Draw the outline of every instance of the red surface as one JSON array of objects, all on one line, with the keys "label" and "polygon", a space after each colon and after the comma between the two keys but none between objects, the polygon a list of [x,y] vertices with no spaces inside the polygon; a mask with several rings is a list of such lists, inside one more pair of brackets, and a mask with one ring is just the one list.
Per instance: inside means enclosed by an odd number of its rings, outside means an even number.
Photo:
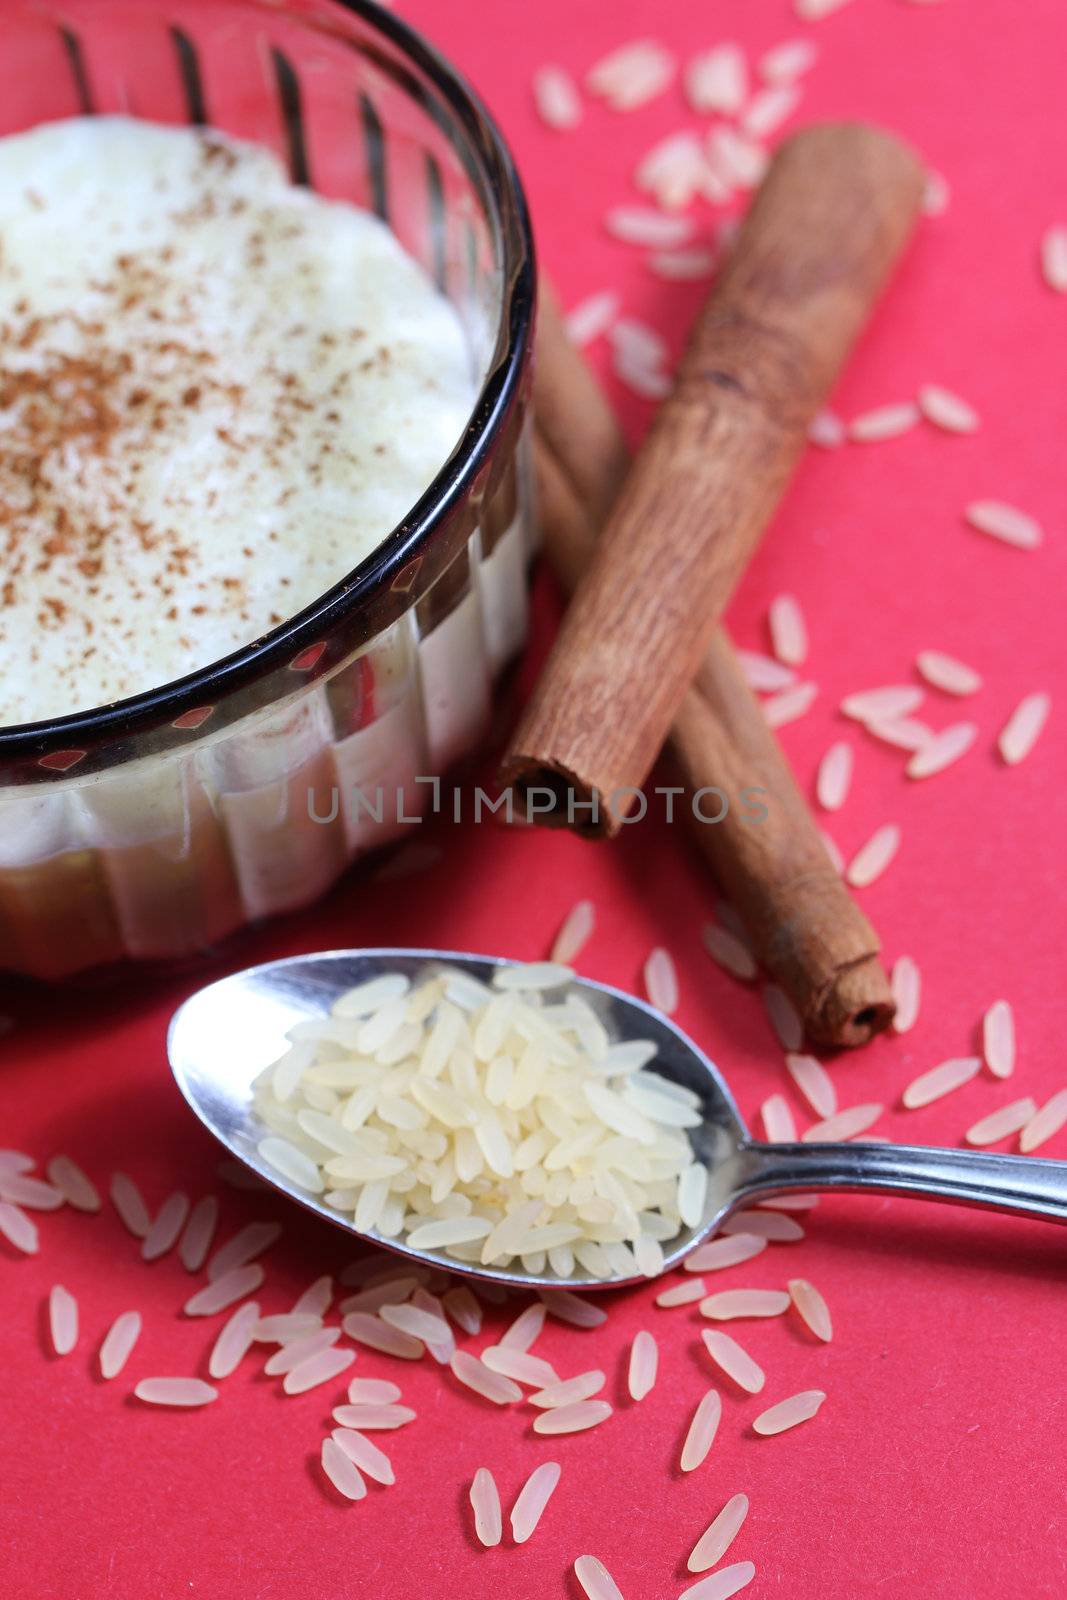
[{"label": "red surface", "polygon": [[[451,1590],[476,1600],[576,1598],[573,1558],[598,1553],[629,1600],[662,1600],[684,1588],[684,1557],[726,1498],[744,1489],[753,1510],[729,1557],[757,1562],[751,1595],[836,1600],[921,1593],[951,1600],[1031,1600],[1065,1593],[1063,1380],[1065,1235],[1046,1225],[860,1197],[822,1204],[803,1246],[777,1246],[716,1282],[773,1286],[798,1273],[820,1285],[834,1312],[835,1342],[817,1348],[788,1321],[741,1326],[739,1337],[768,1371],[766,1402],[726,1398],[720,1436],[705,1467],[683,1481],[675,1466],[690,1411],[711,1380],[692,1310],[657,1311],[651,1288],[614,1298],[607,1327],[589,1334],[551,1324],[537,1348],[565,1373],[603,1365],[618,1412],[604,1429],[550,1444],[532,1439],[526,1413],[481,1406],[428,1364],[398,1374],[419,1422],[386,1440],[399,1481],[349,1508],[323,1486],[315,1461],[332,1390],[286,1400],[247,1363],[202,1414],[152,1413],[127,1397],[139,1375],[202,1370],[215,1327],[177,1316],[191,1280],[172,1258],[145,1268],[114,1216],[43,1215],[40,1257],[24,1260],[0,1245],[6,1397],[0,1522],[8,1596],[334,1600],[341,1595],[410,1600]],[[977,1019],[995,996],[1010,997],[1019,1016],[1020,1062],[1011,1085],[981,1078],[937,1107],[885,1119],[893,1136],[954,1143],[977,1116],[1021,1092],[1042,1099],[1063,1084],[1065,763],[1056,719],[1028,763],[1007,772],[991,751],[996,732],[1024,692],[1062,686],[1067,523],[1062,471],[1067,303],[1042,287],[1034,264],[1041,230],[1067,213],[1063,166],[1061,0],[951,0],[928,6],[857,0],[812,30],[823,56],[808,80],[801,119],[866,114],[905,132],[953,184],[949,212],[929,221],[836,398],[846,416],[940,380],[978,405],[984,428],[969,440],[922,431],[892,443],[811,456],[734,604],[729,622],[739,643],[763,647],[766,604],[783,589],[800,596],[810,623],[817,707],[783,737],[804,783],[841,725],[831,709],[846,690],[907,679],[918,648],[944,647],[980,668],[987,686],[966,708],[930,692],[925,713],[939,724],[974,714],[982,741],[953,772],[909,788],[898,757],[855,732],[856,790],[831,828],[848,853],[887,819],[903,824],[904,847],[885,879],[862,896],[892,957],[909,951],[922,966],[927,996],[917,1029],[834,1065],[842,1103],[895,1098],[920,1069],[974,1048]],[[164,1024],[195,982],[250,960],[341,944],[408,942],[537,955],[576,896],[596,900],[600,926],[582,964],[589,975],[631,985],[651,944],[667,943],[681,968],[681,1022],[722,1063],[748,1115],[785,1076],[758,999],[716,971],[698,944],[713,892],[680,832],[658,823],[630,829],[614,848],[496,827],[431,829],[447,855],[427,876],[386,889],[355,875],[315,912],[263,929],[203,972],[96,994],[0,989],[0,1010],[15,1018],[0,1070],[0,1140],[39,1155],[68,1150],[100,1181],[121,1164],[156,1206],[171,1189],[213,1190],[218,1152],[187,1114],[165,1070]],[[687,116],[676,93],[624,119],[595,106],[570,137],[542,130],[529,105],[530,69],[553,58],[580,72],[611,44],[653,34],[683,52],[736,36],[754,52],[802,32],[785,0],[565,3],[464,7],[420,0],[406,8],[480,85],[512,140],[528,184],[542,247],[568,302],[609,283],[678,342],[700,290],[665,286],[597,230],[596,212],[631,195],[627,176],[639,153]],[[473,1545],[465,1490],[477,1465],[491,1465],[508,1505],[530,1469],[545,1457],[563,1462],[563,1481],[530,1545],[482,1553]],[[285,1212],[286,1238],[271,1254],[264,1306],[281,1309],[314,1274],[346,1261],[342,1240]],[[1024,555],[964,529],[960,507],[987,495],[1021,503],[1047,526],[1045,547]],[[147,1330],[123,1379],[105,1386],[93,1376],[95,1346],[114,1314],[133,1305],[146,1312]],[[746,1432],[757,1406],[811,1385],[830,1396],[815,1422],[769,1442]],[[61,1362],[44,1353],[39,1307],[55,1280],[79,1296],[84,1328],[77,1352]],[[623,1399],[625,1350],[640,1325],[661,1339],[661,1379],[639,1408]],[[226,1191],[226,1228],[275,1208]],[[388,1360],[366,1353],[357,1372],[395,1375]],[[637,434],[646,411],[616,394]],[[542,579],[540,637],[554,609]],[[1046,1152],[1067,1157],[1067,1131]]]}]

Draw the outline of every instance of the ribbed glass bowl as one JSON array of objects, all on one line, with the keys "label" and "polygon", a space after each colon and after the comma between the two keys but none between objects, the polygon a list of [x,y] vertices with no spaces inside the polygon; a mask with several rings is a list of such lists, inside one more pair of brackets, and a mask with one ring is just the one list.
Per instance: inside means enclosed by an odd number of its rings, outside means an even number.
[{"label": "ribbed glass bowl", "polygon": [[206,124],[271,147],[287,161],[293,180],[375,211],[454,304],[484,382],[464,435],[428,490],[373,554],[306,610],[251,645],[177,682],[102,709],[0,731],[0,967],[49,979],[125,958],[170,960],[210,947],[248,921],[306,904],[324,891],[355,856],[398,835],[427,802],[430,779],[477,744],[487,724],[493,678],[523,642],[532,526],[524,423],[534,287],[532,250],[522,189],[498,133],[469,89],[425,42],[384,10],[360,0],[184,0],[65,0],[60,17],[31,0],[6,4],[0,67],[0,134],[71,115],[122,113],[158,122]]}]

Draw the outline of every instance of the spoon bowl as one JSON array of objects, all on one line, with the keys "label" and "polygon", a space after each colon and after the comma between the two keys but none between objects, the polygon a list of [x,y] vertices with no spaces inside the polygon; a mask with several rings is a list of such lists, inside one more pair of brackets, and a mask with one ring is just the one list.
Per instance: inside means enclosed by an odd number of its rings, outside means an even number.
[{"label": "spoon bowl", "polygon": [[[1067,1221],[1067,1163],[981,1152],[876,1143],[760,1143],[750,1137],[729,1089],[715,1064],[671,1021],[648,1004],[611,986],[577,977],[572,981],[613,1039],[644,1038],[656,1043],[655,1071],[699,1095],[703,1123],[687,1131],[695,1153],[710,1173],[703,1214],[696,1227],[684,1227],[664,1247],[664,1271],[674,1267],[736,1209],[785,1193],[860,1189],[916,1195]],[[287,1031],[298,1022],[327,1015],[340,994],[375,977],[398,972],[416,981],[447,965],[488,984],[497,968],[514,964],[503,958],[429,949],[376,948],[291,957],[243,970],[198,990],[175,1013],[168,1034],[169,1059],[179,1089],[199,1120],[259,1179],[354,1238],[454,1274],[516,1286],[594,1290],[643,1281],[639,1276],[599,1278],[474,1265],[439,1251],[412,1248],[403,1239],[356,1232],[349,1217],[285,1178],[259,1156],[257,1144],[268,1130],[257,1118],[253,1103],[253,1080],[287,1048]]]}]

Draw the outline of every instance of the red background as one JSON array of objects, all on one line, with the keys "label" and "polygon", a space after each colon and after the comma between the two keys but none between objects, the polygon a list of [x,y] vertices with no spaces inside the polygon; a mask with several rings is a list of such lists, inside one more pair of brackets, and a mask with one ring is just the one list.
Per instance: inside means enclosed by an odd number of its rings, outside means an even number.
[{"label": "red background", "polygon": [[[660,1600],[683,1589],[687,1551],[727,1497],[744,1489],[753,1509],[728,1559],[757,1562],[752,1595],[831,1600],[908,1594],[1024,1600],[1064,1594],[1064,1236],[1050,1226],[861,1196],[822,1203],[804,1245],[775,1247],[714,1283],[774,1286],[799,1272],[820,1286],[835,1313],[835,1342],[818,1348],[788,1320],[742,1326],[739,1336],[769,1373],[765,1401],[725,1398],[721,1433],[704,1468],[683,1480],[675,1467],[691,1408],[712,1380],[693,1310],[657,1311],[652,1287],[612,1298],[608,1325],[590,1334],[551,1324],[536,1348],[566,1374],[602,1365],[617,1412],[603,1429],[548,1444],[531,1436],[527,1411],[484,1407],[435,1369],[360,1354],[358,1374],[397,1376],[419,1421],[386,1439],[398,1484],[347,1507],[322,1484],[316,1458],[334,1389],[285,1400],[248,1360],[206,1412],[151,1412],[126,1396],[145,1374],[202,1371],[215,1327],[177,1316],[191,1280],[172,1257],[146,1268],[114,1216],[41,1215],[42,1253],[26,1260],[0,1244],[5,1386],[1,1520],[8,1596],[324,1600],[346,1594],[412,1600],[450,1588],[475,1600],[579,1595],[570,1564],[583,1551],[602,1557],[628,1600]],[[689,118],[677,90],[626,118],[592,105],[576,133],[550,134],[531,109],[530,71],[551,59],[580,74],[610,46],[653,35],[684,55],[731,37],[753,53],[807,32],[821,47],[797,121],[862,114],[902,131],[952,183],[948,212],[929,220],[835,399],[846,417],[938,381],[968,397],[984,420],[972,439],[921,430],[894,442],[810,456],[731,609],[737,642],[765,649],[765,607],[783,589],[799,595],[809,620],[818,703],[783,739],[805,785],[841,723],[832,708],[848,690],[909,679],[916,650],[942,647],[980,668],[987,687],[964,705],[930,692],[923,714],[939,725],[973,714],[983,737],[959,767],[918,787],[907,784],[899,756],[851,729],[858,759],[853,795],[830,827],[847,854],[886,820],[903,825],[903,848],[885,878],[862,895],[891,959],[905,951],[919,960],[927,991],[918,1027],[833,1064],[842,1104],[896,1099],[907,1080],[945,1057],[973,1051],[980,1014],[999,995],[1016,1006],[1020,1063],[1010,1085],[982,1077],[938,1106],[883,1122],[893,1137],[954,1143],[976,1117],[1022,1092],[1042,1099],[1064,1084],[1064,764],[1056,715],[1029,762],[1009,772],[993,754],[994,736],[1022,695],[1063,679],[1067,303],[1041,284],[1035,260],[1043,228],[1066,217],[1062,0],[857,0],[813,28],[797,23],[786,0],[540,0],[536,6],[411,0],[405,9],[470,75],[504,125],[527,182],[542,251],[568,303],[606,285],[679,344],[701,288],[663,284],[597,224],[605,206],[634,198],[628,175],[645,148]],[[121,1165],[156,1207],[171,1189],[215,1190],[218,1152],[181,1103],[164,1063],[166,1018],[191,986],[245,962],[338,944],[416,943],[537,956],[579,894],[595,899],[599,928],[581,963],[588,975],[634,986],[649,947],[666,943],[680,965],[681,1022],[724,1067],[748,1116],[786,1078],[758,998],[719,973],[699,947],[714,891],[678,829],[644,824],[609,848],[542,833],[433,826],[445,859],[424,876],[387,887],[356,873],[322,907],[250,935],[202,971],[95,992],[0,986],[0,1009],[15,1025],[0,1047],[0,1139],[39,1156],[67,1150],[102,1184]],[[473,1544],[465,1492],[476,1466],[493,1468],[507,1507],[534,1464],[559,1459],[563,1481],[530,1545],[484,1553]],[[287,1232],[270,1256],[264,1308],[283,1309],[311,1277],[348,1259],[341,1238],[279,1207]],[[965,529],[960,508],[985,496],[1019,503],[1046,525],[1045,546],[1022,554]],[[754,1440],[747,1427],[760,1405],[812,1385],[830,1396],[816,1421],[773,1441]],[[107,1386],[94,1377],[97,1340],[125,1307],[142,1309],[147,1328],[124,1377]],[[84,1327],[77,1353],[61,1361],[45,1353],[40,1306],[56,1280],[78,1295]],[[661,1340],[660,1382],[639,1408],[624,1399],[625,1350],[642,1325]],[[274,1211],[273,1203],[223,1190],[225,1228]],[[556,599],[539,579],[536,657],[552,624]],[[612,390],[636,438],[648,409]],[[1067,1157],[1067,1130],[1046,1151]]]}]

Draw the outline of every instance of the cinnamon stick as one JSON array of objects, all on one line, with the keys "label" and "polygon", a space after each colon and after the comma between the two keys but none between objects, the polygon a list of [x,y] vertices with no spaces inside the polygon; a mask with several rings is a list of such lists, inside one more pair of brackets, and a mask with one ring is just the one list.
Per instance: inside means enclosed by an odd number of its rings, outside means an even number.
[{"label": "cinnamon stick", "polygon": [[807,128],[780,147],[714,290],[694,326],[672,393],[661,407],[600,536],[503,765],[503,781],[553,792],[556,807],[538,818],[601,835],[614,834],[635,802],[714,632],[715,625],[806,444],[808,424],[833,384],[918,216],[925,175],[916,156],[890,134],[860,123]]},{"label": "cinnamon stick", "polygon": [[[891,1022],[894,1008],[875,933],[830,862],[817,827],[776,738],[749,689],[727,635],[717,628],[694,683],[685,695],[672,731],[672,748],[688,792],[680,807],[688,811],[692,793],[713,785],[735,794],[741,787],[763,787],[770,798],[766,821],[754,824],[732,807],[719,823],[695,827],[695,836],[716,878],[741,915],[759,960],[794,1001],[812,1041],[831,1046],[860,1046]],[[541,525],[546,554],[564,587],[572,590],[592,555],[597,532],[625,476],[628,456],[620,428],[591,370],[570,341],[550,286],[542,279],[534,373],[534,452]]]}]

